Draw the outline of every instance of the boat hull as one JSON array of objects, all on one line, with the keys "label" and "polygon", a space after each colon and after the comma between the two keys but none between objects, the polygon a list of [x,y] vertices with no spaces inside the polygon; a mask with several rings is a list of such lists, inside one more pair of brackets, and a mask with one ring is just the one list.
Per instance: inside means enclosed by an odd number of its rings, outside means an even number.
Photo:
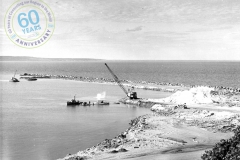
[{"label": "boat hull", "polygon": [[99,101],[94,103],[96,105],[109,105],[111,103],[104,101]]},{"label": "boat hull", "polygon": [[11,81],[10,79],[9,82],[21,82],[16,78],[12,77]]},{"label": "boat hull", "polygon": [[31,81],[37,81],[37,78],[29,78],[26,80]]},{"label": "boat hull", "polygon": [[68,106],[73,105],[80,105],[82,103],[78,102],[73,102],[75,103],[71,102],[67,102],[67,105],[70,105]]}]

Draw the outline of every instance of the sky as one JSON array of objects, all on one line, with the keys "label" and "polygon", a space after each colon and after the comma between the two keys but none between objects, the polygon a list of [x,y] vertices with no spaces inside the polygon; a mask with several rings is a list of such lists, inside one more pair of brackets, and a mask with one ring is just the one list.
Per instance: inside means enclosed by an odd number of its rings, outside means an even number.
[{"label": "sky", "polygon": [[4,30],[3,21],[5,14],[7,10],[14,0],[1,0],[1,21],[0,25],[1,55],[8,56],[25,56],[55,58],[91,58],[115,60],[240,60],[240,0],[44,0],[53,11],[55,18],[55,30],[53,35],[47,43],[39,48],[31,49],[22,48],[12,43],[7,36]]}]

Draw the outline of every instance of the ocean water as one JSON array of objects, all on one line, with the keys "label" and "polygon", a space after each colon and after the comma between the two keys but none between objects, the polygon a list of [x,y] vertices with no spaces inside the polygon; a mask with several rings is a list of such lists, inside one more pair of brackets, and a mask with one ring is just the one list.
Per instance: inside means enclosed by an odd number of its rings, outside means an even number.
[{"label": "ocean water", "polygon": [[136,80],[155,81],[159,82],[180,83],[187,85],[206,85],[217,86],[215,85],[230,87],[240,87],[240,61],[232,62],[222,62],[202,61],[99,61],[97,62],[27,62],[3,62],[1,67],[0,72],[7,73],[13,73],[15,69],[19,69],[19,73],[27,72],[32,73],[58,74],[71,75],[93,77],[98,77],[113,78],[103,63],[107,62],[110,67],[120,79]]},{"label": "ocean water", "polygon": [[[75,81],[57,80],[39,80],[34,82],[23,80],[18,83],[11,83],[5,80],[1,82],[1,98],[0,102],[1,106],[1,160],[12,160],[16,159],[21,160],[31,159],[44,160],[48,160],[60,158],[65,156],[69,153],[75,153],[80,150],[93,146],[107,138],[113,138],[128,128],[130,120],[144,114],[151,113],[149,108],[140,108],[135,106],[119,104],[112,104],[125,95],[118,86],[88,83],[84,83]],[[78,100],[95,102],[97,94],[102,92],[106,92],[106,100],[111,102],[109,106],[86,106],[66,107],[66,101],[72,99],[75,94]],[[138,96],[153,97],[161,97],[161,94],[151,91],[146,92],[140,91]]]},{"label": "ocean water", "polygon": [[[105,84],[84,83],[76,81],[58,80],[48,80],[40,79],[34,82],[23,80],[18,83],[11,83],[8,81],[11,77],[16,69],[21,73],[31,73],[54,74],[112,78],[110,74],[104,65],[104,62],[0,62],[0,87],[1,91],[0,106],[1,117],[0,140],[1,147],[0,152],[0,159],[7,160],[24,160],[28,159],[49,160],[60,158],[65,156],[69,153],[74,153],[92,146],[107,138],[113,138],[129,127],[130,120],[144,114],[151,113],[149,109],[124,104],[112,104],[124,96],[124,94],[118,86]],[[106,62],[121,79],[169,82],[173,83],[218,85],[239,87],[240,65],[238,62],[161,62],[130,62],[122,61],[114,62]],[[108,106],[97,106],[85,107],[81,106],[75,107],[66,107],[66,101],[69,100],[76,94],[77,99],[87,101],[95,101],[97,94],[102,92],[106,92],[106,99],[112,103]],[[137,90],[139,97],[154,98],[161,98],[171,95],[165,93],[142,90]]]}]

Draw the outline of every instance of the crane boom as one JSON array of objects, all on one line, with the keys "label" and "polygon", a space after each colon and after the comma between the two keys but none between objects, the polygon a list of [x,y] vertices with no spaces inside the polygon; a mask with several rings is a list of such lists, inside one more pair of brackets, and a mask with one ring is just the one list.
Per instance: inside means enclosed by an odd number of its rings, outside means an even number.
[{"label": "crane boom", "polygon": [[14,74],[14,79],[15,77],[17,70],[16,70]]},{"label": "crane boom", "polygon": [[105,62],[105,64],[109,71],[112,75],[115,81],[125,93],[128,97],[128,93],[124,86],[123,86],[121,82],[111,69],[109,67]]}]

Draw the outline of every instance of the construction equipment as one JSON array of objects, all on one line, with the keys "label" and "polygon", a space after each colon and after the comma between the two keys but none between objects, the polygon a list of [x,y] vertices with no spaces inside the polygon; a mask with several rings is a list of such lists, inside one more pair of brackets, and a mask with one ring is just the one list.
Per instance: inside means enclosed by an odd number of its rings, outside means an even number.
[{"label": "construction equipment", "polygon": [[106,63],[105,64],[109,71],[112,75],[115,81],[120,87],[124,92],[130,99],[138,99],[137,96],[137,92],[136,92],[132,89],[135,89],[133,87],[127,91],[121,82],[118,78]]}]

